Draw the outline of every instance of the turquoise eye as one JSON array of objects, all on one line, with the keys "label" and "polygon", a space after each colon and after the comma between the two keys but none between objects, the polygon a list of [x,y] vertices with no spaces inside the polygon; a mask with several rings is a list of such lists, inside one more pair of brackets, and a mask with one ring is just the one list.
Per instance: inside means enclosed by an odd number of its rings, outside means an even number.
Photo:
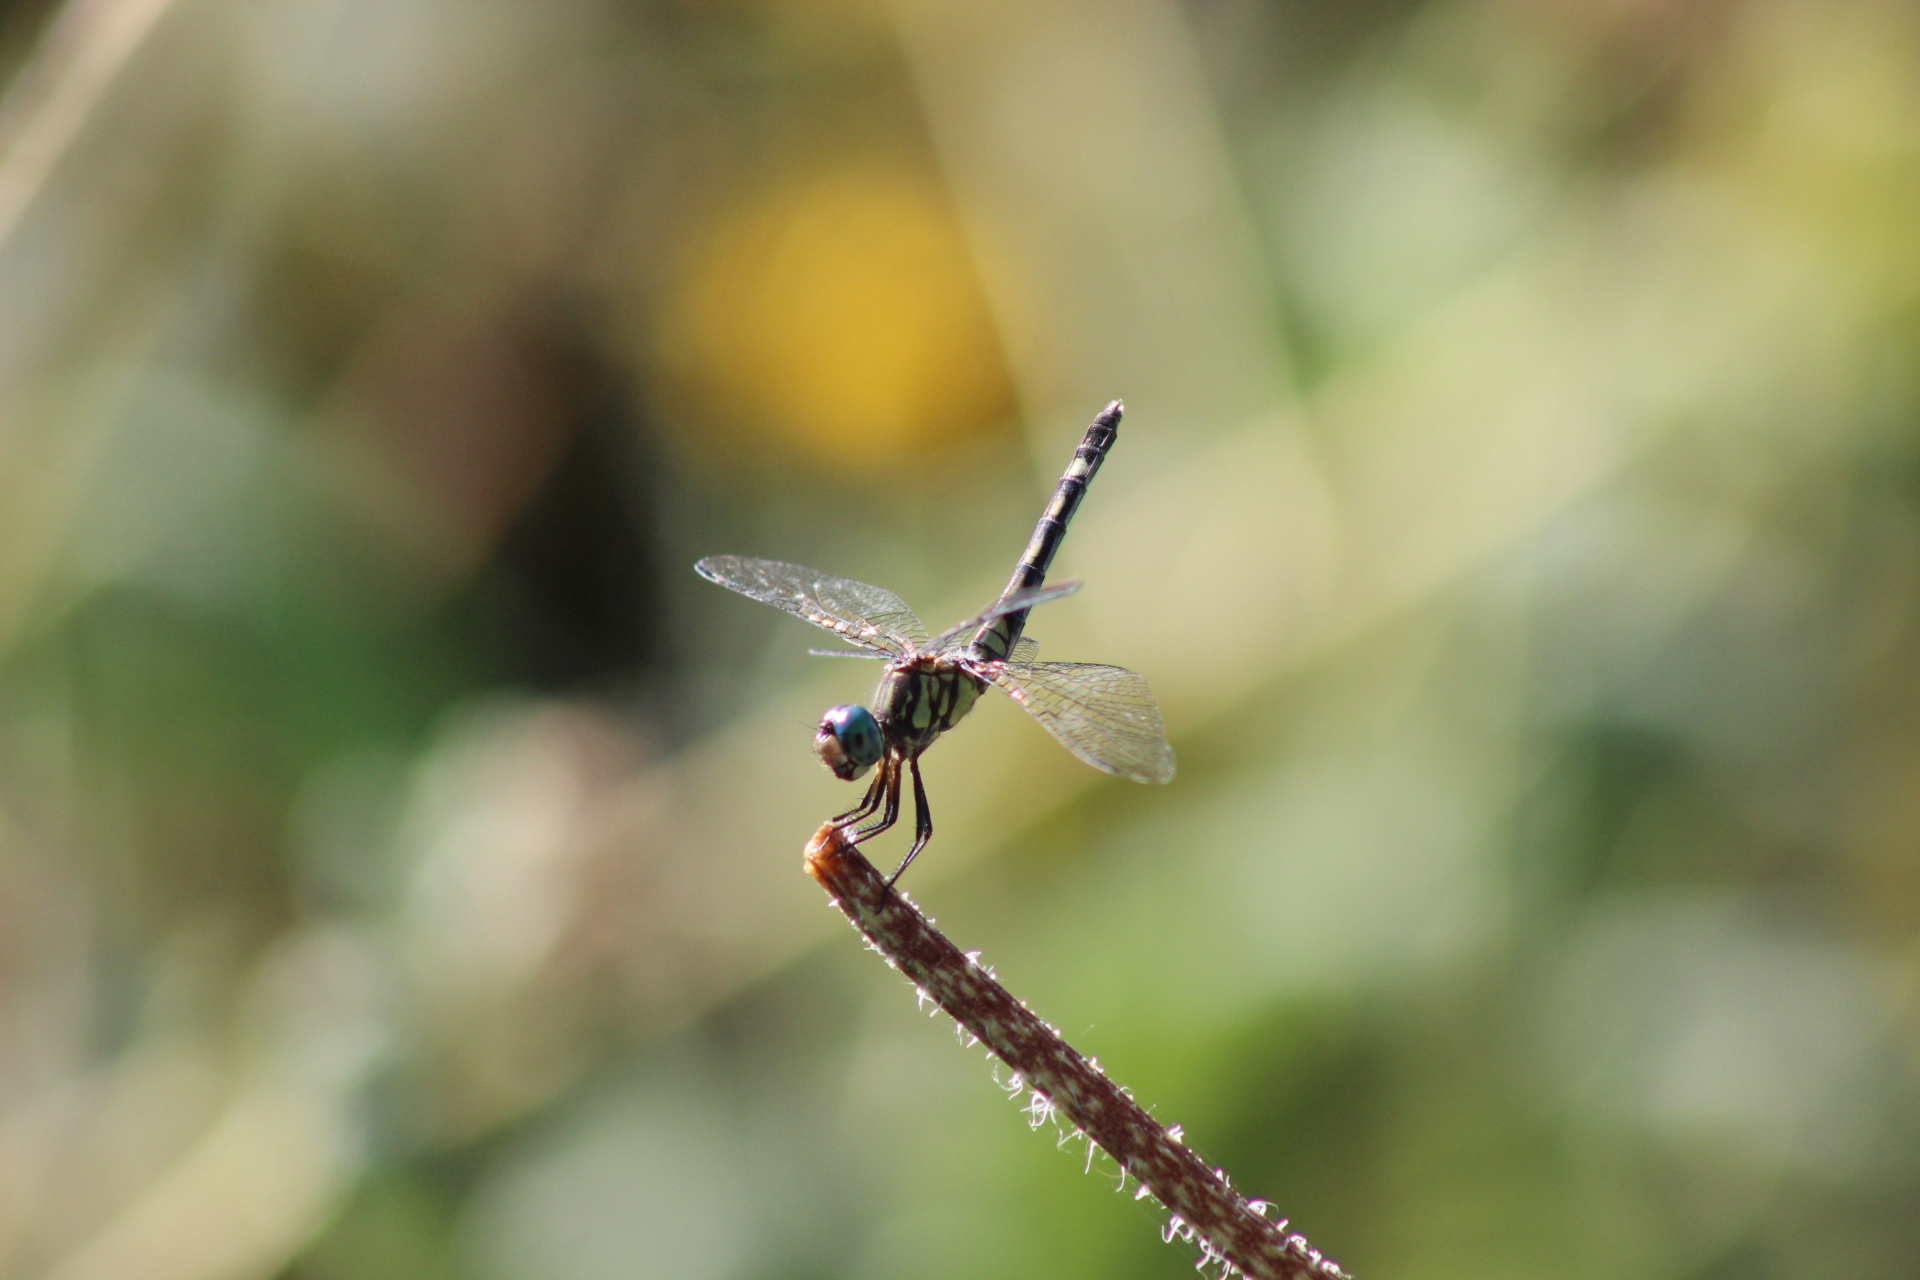
[{"label": "turquoise eye", "polygon": [[823,717],[815,736],[815,750],[829,770],[844,780],[852,780],[873,766],[884,754],[884,741],[876,719],[864,706],[842,706],[830,709]]}]

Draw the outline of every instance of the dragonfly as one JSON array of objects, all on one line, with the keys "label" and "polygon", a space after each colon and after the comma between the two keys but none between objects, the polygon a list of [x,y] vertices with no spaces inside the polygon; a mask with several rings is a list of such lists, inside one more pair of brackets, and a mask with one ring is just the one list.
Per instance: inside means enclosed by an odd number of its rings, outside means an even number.
[{"label": "dragonfly", "polygon": [[934,637],[898,595],[878,587],[790,563],[734,556],[704,557],[693,567],[703,578],[837,634],[850,647],[810,651],[819,656],[866,658],[886,663],[870,706],[849,705],[829,708],[814,732],[814,750],[829,771],[850,782],[879,767],[861,803],[830,820],[855,845],[888,831],[898,820],[904,779],[911,779],[915,808],[915,842],[887,884],[894,884],[927,844],[934,830],[919,761],[929,747],[968,714],[989,685],[1007,694],[1073,755],[1098,769],[1144,783],[1171,782],[1177,765],[1156,702],[1144,678],[1129,669],[1105,664],[1038,661],[1038,644],[1023,633],[1031,609],[1079,591],[1079,582],[1044,585],[1045,577],[1087,488],[1116,439],[1124,407],[1117,399],[1094,417],[1004,590],[990,606]]}]

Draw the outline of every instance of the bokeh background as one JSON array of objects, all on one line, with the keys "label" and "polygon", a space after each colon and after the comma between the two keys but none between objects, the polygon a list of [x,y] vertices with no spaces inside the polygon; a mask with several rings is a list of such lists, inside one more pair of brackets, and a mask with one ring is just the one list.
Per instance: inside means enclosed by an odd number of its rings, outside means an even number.
[{"label": "bokeh background", "polygon": [[1905,1279],[1920,1268],[1920,10],[1882,0],[16,0],[0,10],[0,1274],[54,1280],[730,1280],[1182,1276],[1192,1259],[1102,1163],[1029,1128],[990,1067],[861,946],[799,866],[812,827],[852,798],[807,752],[820,708],[865,697],[872,669],[808,659],[819,633],[695,579],[700,554],[769,555],[890,586],[941,627],[997,590],[1088,417],[1116,395],[1130,412],[1058,566],[1088,589],[1034,619],[1046,654],[1132,665],[1156,686],[1183,766],[1170,788],[1142,788],[1086,770],[1000,699],[927,758],[939,834],[907,884],[952,933],[1214,1160],[1362,1278]]}]

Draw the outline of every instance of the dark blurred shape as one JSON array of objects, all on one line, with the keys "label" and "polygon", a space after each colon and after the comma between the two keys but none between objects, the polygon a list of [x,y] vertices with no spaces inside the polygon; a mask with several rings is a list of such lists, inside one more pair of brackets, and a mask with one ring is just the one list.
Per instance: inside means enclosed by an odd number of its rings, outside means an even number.
[{"label": "dark blurred shape", "polygon": [[60,6],[57,0],[0,0],[0,84],[4,84],[18,69],[40,37],[52,15]]},{"label": "dark blurred shape", "polygon": [[563,432],[567,443],[544,485],[508,528],[491,560],[456,605],[490,641],[492,666],[502,681],[545,692],[627,681],[662,659],[662,572],[656,535],[663,463],[623,375],[606,365],[575,320],[562,315],[541,335],[541,355],[562,387],[572,425]]}]

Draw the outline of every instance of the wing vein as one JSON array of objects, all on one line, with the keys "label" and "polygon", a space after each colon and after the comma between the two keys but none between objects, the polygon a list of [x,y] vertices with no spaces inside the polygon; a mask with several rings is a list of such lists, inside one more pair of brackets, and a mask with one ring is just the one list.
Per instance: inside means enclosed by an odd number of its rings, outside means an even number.
[{"label": "wing vein", "polygon": [[1096,768],[1142,782],[1163,783],[1173,778],[1177,761],[1165,737],[1163,719],[1145,679],[1129,669],[1102,664],[1009,661],[979,665],[978,672],[1009,695],[1075,756]]},{"label": "wing vein", "polygon": [[836,577],[805,566],[744,557],[714,556],[697,561],[694,569],[707,580],[801,618],[864,649],[896,658],[927,648],[927,629],[899,596],[873,585]]}]

